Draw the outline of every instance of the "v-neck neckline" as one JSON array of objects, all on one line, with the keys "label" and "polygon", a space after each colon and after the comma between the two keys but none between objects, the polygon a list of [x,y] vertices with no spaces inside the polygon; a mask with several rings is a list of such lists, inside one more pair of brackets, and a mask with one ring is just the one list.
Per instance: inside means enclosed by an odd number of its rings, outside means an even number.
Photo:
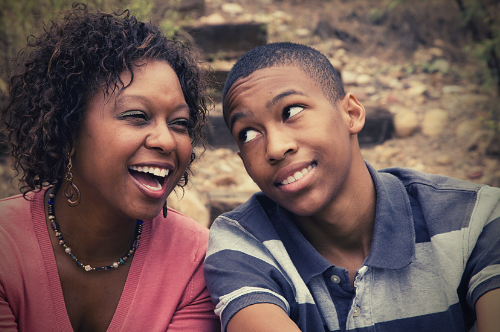
[{"label": "v-neck neckline", "polygon": [[[50,236],[45,217],[45,195],[47,188],[35,194],[30,204],[34,226],[44,263],[45,268],[49,282],[49,287],[56,318],[61,331],[74,331],[67,312],[55,256],[51,242]],[[126,281],[116,309],[112,319],[107,329],[108,332],[123,330],[123,324],[131,309],[133,300],[138,289],[138,284],[148,250],[151,233],[151,221],[144,221],[140,245],[134,255]]]}]

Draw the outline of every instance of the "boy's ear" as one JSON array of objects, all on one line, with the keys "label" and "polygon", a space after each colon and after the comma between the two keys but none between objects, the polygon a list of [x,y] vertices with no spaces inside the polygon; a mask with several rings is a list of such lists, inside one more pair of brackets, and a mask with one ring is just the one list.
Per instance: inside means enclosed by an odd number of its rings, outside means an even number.
[{"label": "boy's ear", "polygon": [[352,136],[353,135],[358,134],[364,126],[366,113],[365,109],[352,93],[347,93],[341,102],[341,109],[346,116],[346,120],[348,123],[348,128]]}]

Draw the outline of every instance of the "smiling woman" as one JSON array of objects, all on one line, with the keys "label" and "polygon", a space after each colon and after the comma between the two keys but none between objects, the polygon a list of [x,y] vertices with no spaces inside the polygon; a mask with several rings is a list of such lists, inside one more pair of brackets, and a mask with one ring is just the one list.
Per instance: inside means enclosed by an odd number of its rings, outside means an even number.
[{"label": "smiling woman", "polygon": [[39,37],[30,39],[18,58],[19,70],[11,79],[8,105],[1,113],[16,169],[23,175],[22,195],[0,200],[0,331],[37,331],[58,329],[64,331],[216,331],[220,329],[201,271],[209,232],[191,219],[165,207],[167,196],[178,186],[184,186],[188,182],[189,167],[196,157],[191,148],[202,140],[202,128],[206,116],[204,75],[197,66],[194,55],[179,42],[167,40],[155,26],[137,21],[128,11],[112,14],[92,13],[83,4],[75,4],[62,21],[51,23]]}]

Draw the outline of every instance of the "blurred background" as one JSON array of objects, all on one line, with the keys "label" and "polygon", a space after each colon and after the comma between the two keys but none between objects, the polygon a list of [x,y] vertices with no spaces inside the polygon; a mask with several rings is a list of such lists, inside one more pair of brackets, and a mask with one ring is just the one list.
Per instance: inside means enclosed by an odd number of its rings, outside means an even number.
[{"label": "blurred background", "polygon": [[[220,90],[227,74],[237,58],[252,47],[278,41],[291,41],[312,46],[327,56],[342,78],[346,91],[352,92],[367,109],[367,122],[359,137],[364,158],[377,169],[395,166],[407,167],[426,172],[446,175],[478,183],[500,186],[500,2],[495,0],[227,0],[83,0],[90,8],[105,11],[117,11],[127,8],[140,19],[153,22],[161,27],[167,36],[176,36],[197,48],[214,81],[212,109],[206,129],[207,142],[205,151],[194,167],[194,173],[184,193],[179,191],[169,197],[168,204],[208,227],[217,215],[242,203],[258,188],[247,175],[236,152],[236,148],[222,119]],[[70,9],[72,2],[64,0],[2,0],[0,6],[0,106],[5,105],[9,74],[13,69],[11,60],[25,44],[28,36],[42,31],[44,23],[57,19],[63,11]],[[19,193],[15,172],[4,148],[0,147],[0,198]]]}]

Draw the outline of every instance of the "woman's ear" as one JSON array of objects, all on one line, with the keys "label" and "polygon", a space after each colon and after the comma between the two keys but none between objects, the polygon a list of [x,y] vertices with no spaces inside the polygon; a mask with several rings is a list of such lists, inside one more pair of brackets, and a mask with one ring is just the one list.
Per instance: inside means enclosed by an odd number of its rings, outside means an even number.
[{"label": "woman's ear", "polygon": [[346,120],[348,123],[348,128],[352,136],[353,135],[358,134],[364,126],[366,113],[365,109],[352,93],[347,93],[341,102],[341,108],[345,115]]}]

